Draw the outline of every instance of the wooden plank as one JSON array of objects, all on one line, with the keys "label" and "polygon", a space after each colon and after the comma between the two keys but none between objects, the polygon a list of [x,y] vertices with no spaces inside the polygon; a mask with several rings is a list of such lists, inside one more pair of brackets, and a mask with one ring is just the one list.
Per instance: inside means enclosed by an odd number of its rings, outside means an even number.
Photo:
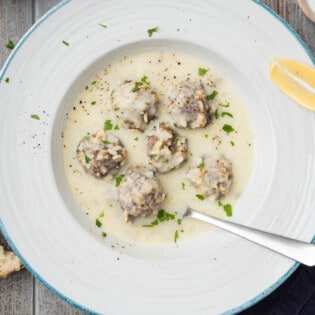
[{"label": "wooden plank", "polygon": [[[6,46],[9,40],[12,40],[15,45],[18,41],[29,28],[32,24],[32,6],[33,8],[32,0],[26,0],[22,1],[16,0],[0,0],[0,30],[1,34],[0,39],[0,66],[1,68],[11,51]],[[10,315],[11,314],[33,314],[33,278],[29,272],[24,270],[8,277],[0,280],[0,314]],[[2,236],[0,239],[2,245],[4,244]]]},{"label": "wooden plank", "polygon": [[312,54],[315,55],[315,24],[305,16],[295,0],[279,0],[279,14],[294,28],[311,50]]},{"label": "wooden plank", "polygon": [[32,24],[33,20],[32,15],[32,11],[33,5],[32,0],[25,0],[21,1],[17,0],[0,0],[0,30],[1,34],[0,39],[0,65],[1,67],[11,51],[5,47],[10,39],[15,43],[17,43],[24,33],[29,29]]},{"label": "wooden plank", "polygon": [[17,314],[29,315],[33,314],[33,277],[28,271],[24,270],[17,273],[11,275],[4,279],[0,279],[0,314],[10,315]]},{"label": "wooden plank", "polygon": [[35,309],[35,314],[46,315],[64,314],[65,315],[81,315],[85,314],[85,313],[68,304],[45,287],[37,280],[35,283],[35,299],[34,301],[35,305],[34,311]]}]

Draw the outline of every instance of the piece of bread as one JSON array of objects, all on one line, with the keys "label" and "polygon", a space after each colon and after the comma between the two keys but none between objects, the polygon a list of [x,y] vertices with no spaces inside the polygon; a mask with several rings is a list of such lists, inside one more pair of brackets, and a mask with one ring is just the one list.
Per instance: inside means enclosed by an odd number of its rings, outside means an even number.
[{"label": "piece of bread", "polygon": [[14,272],[20,271],[23,267],[24,268],[18,257],[11,251],[9,251],[5,250],[3,246],[0,245],[0,279],[6,277],[10,274]]}]

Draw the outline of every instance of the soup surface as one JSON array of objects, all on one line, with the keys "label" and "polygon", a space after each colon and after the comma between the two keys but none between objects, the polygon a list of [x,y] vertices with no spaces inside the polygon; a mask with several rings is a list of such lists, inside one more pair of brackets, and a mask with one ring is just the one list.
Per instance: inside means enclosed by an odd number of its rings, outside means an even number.
[{"label": "soup surface", "polygon": [[[225,218],[233,213],[233,209],[245,189],[252,170],[254,137],[249,116],[243,103],[232,83],[220,75],[212,65],[192,56],[177,52],[164,51],[160,52],[149,52],[123,58],[101,70],[84,88],[65,117],[66,121],[63,134],[65,174],[72,192],[84,213],[92,221],[100,235],[105,238],[111,236],[129,242],[151,243],[182,242],[186,239],[208,231],[211,225],[193,220],[180,220],[187,205],[202,212]],[[206,128],[190,129],[174,128],[178,134],[188,138],[189,159],[180,168],[163,174],[156,174],[160,181],[167,196],[160,208],[175,216],[155,225],[150,224],[157,219],[156,215],[144,218],[138,218],[132,223],[125,223],[123,212],[117,200],[116,178],[97,179],[85,172],[76,157],[77,146],[84,136],[93,134],[106,126],[106,131],[120,139],[129,154],[125,165],[148,164],[146,153],[146,131],[126,129],[120,124],[118,114],[111,105],[111,100],[117,86],[126,80],[140,81],[144,78],[157,93],[159,98],[158,117],[150,123],[166,122],[173,126],[173,121],[165,106],[168,91],[174,84],[184,81],[202,81],[211,104],[216,110],[212,121]],[[231,161],[233,172],[233,181],[228,195],[220,202],[202,197],[186,178],[187,170],[200,161],[200,157],[207,155],[222,155]],[[115,176],[124,175],[124,167]]]}]

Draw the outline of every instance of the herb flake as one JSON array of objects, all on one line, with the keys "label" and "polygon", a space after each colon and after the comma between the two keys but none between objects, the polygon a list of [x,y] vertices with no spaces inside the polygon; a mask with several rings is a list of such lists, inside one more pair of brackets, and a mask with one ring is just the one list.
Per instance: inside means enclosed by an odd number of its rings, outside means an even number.
[{"label": "herb flake", "polygon": [[233,115],[231,113],[227,112],[222,112],[221,115],[222,117],[226,116],[230,116],[229,117],[233,118]]},{"label": "herb flake", "polygon": [[232,217],[232,205],[230,204],[226,204],[222,206],[224,207],[223,208],[227,216],[228,217]]},{"label": "herb flake", "polygon": [[106,120],[104,123],[104,130],[112,130],[113,126],[111,120]]},{"label": "herb flake", "polygon": [[120,184],[122,180],[125,175],[123,174],[120,175],[115,178],[115,187],[118,187]]},{"label": "herb flake", "polygon": [[195,196],[200,200],[202,201],[206,198],[204,196],[200,194],[196,194]]},{"label": "herb flake", "polygon": [[225,124],[222,128],[226,133],[230,133],[234,131],[235,131],[233,127],[231,125]]},{"label": "herb flake", "polygon": [[85,162],[86,164],[90,163],[91,159],[92,158],[89,158],[86,154],[85,156]]},{"label": "herb flake", "polygon": [[96,104],[96,101],[92,101],[91,104],[92,106]]},{"label": "herb flake", "polygon": [[69,46],[70,45],[69,42],[68,42],[64,40],[62,42],[65,46]]},{"label": "herb flake", "polygon": [[208,71],[209,70],[204,68],[200,68],[198,69],[198,73],[200,76],[204,76]]},{"label": "herb flake", "polygon": [[158,220],[161,222],[166,221],[173,220],[175,219],[175,215],[173,214],[171,214],[167,212],[163,209],[160,209],[157,215]]},{"label": "herb flake", "polygon": [[13,40],[9,40],[6,46],[7,48],[11,50],[14,49],[15,45],[12,41]]},{"label": "herb flake", "polygon": [[202,162],[196,167],[198,168],[202,168],[206,165],[204,164],[206,163]]},{"label": "herb flake", "polygon": [[5,80],[6,83],[9,83],[10,82],[10,78],[8,76]]},{"label": "herb flake", "polygon": [[29,116],[31,117],[31,118],[36,120],[40,120],[40,118],[37,114],[33,114]]},{"label": "herb flake", "polygon": [[179,237],[178,229],[177,231],[176,229],[174,236],[174,242],[176,243]]},{"label": "herb flake", "polygon": [[149,37],[152,37],[153,33],[158,31],[158,27],[153,27],[155,28],[148,29],[147,32]]},{"label": "herb flake", "polygon": [[107,237],[107,233],[103,232],[101,233],[103,234],[101,234],[103,238]]},{"label": "herb flake", "polygon": [[211,100],[213,100],[217,95],[218,93],[215,89],[211,94],[207,95],[206,98],[208,101]]},{"label": "herb flake", "polygon": [[102,226],[102,222],[97,218],[96,217],[95,223],[98,228],[100,228]]}]

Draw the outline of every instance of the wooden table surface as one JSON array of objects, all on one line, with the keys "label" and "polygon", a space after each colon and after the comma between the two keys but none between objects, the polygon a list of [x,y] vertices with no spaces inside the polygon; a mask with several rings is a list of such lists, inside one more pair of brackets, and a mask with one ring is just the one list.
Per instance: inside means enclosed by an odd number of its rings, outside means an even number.
[{"label": "wooden table surface", "polygon": [[[4,279],[0,280],[0,315],[21,314],[25,315],[30,314],[84,314],[84,313],[69,305],[51,292],[32,276],[27,270],[23,270]],[[0,0],[0,66],[2,66],[11,51],[6,46],[10,39],[16,44],[21,37],[31,26],[40,17],[48,10],[61,1],[59,0]],[[315,23],[313,23],[305,17],[294,0],[263,0],[263,2],[269,6],[287,21],[298,33],[306,43],[315,56]]]}]

